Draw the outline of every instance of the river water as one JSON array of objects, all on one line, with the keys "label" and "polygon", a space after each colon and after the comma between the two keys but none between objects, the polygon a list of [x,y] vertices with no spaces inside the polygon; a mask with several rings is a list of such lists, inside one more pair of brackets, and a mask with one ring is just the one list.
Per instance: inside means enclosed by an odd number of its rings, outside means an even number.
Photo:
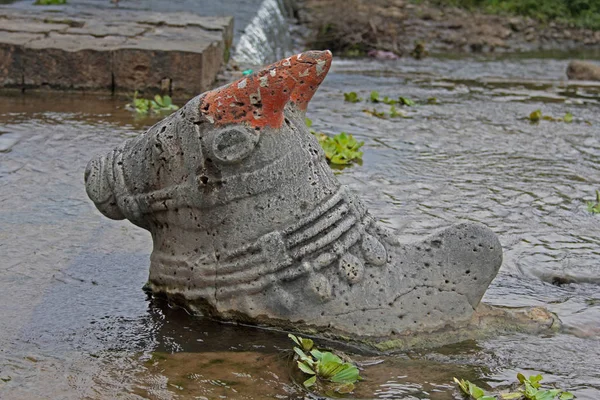
[{"label": "river water", "polygon": [[[419,236],[462,219],[481,221],[497,233],[504,248],[505,262],[483,301],[502,306],[543,306],[558,314],[565,328],[544,337],[514,334],[426,351],[413,351],[391,355],[355,354],[358,359],[384,361],[365,368],[353,398],[410,399],[452,399],[458,396],[451,377],[468,378],[487,388],[513,383],[517,372],[544,373],[545,382],[573,391],[580,399],[600,399],[600,217],[587,212],[586,204],[600,187],[600,84],[565,82],[566,60],[532,57],[492,59],[465,58],[385,61],[335,59],[332,70],[308,108],[315,129],[329,133],[348,132],[365,142],[363,164],[340,170],[337,178],[355,190],[379,219],[406,237]],[[149,127],[155,120],[138,120],[122,107],[127,99],[76,94],[3,94],[0,103],[0,399],[42,399],[303,398],[305,394],[290,375],[289,352],[292,344],[283,333],[212,322],[151,299],[141,290],[147,278],[151,243],[148,233],[126,222],[111,221],[100,215],[84,192],[83,171],[88,160]],[[379,119],[362,111],[366,108],[389,112],[389,105],[344,102],[343,93],[351,89],[366,99],[372,90],[389,97],[403,96],[421,103],[434,96],[439,104],[400,108],[407,118]],[[543,121],[534,125],[525,118],[536,109],[556,118],[572,112],[573,123]]]},{"label": "river water", "polygon": [[[500,306],[543,306],[558,314],[564,325],[560,332],[542,337],[514,334],[426,351],[413,351],[389,355],[371,354],[321,341],[368,363],[383,361],[365,367],[353,398],[410,399],[460,399],[451,379],[455,376],[470,379],[487,388],[502,387],[515,380],[516,372],[544,373],[544,381],[572,391],[581,399],[600,399],[600,216],[591,215],[585,207],[600,187],[600,84],[565,82],[565,54],[528,54],[498,58],[431,58],[421,61],[335,60],[332,70],[308,108],[315,129],[329,133],[348,132],[365,142],[363,164],[339,171],[338,178],[360,194],[374,215],[408,239],[466,218],[487,224],[498,234],[504,248],[504,265],[483,301]],[[103,153],[153,124],[155,120],[137,120],[123,108],[126,99],[92,95],[48,94],[0,94],[0,373],[0,399],[102,399],[305,398],[305,394],[290,372],[290,342],[284,333],[218,323],[193,316],[148,297],[141,289],[147,278],[151,242],[148,234],[126,222],[111,221],[101,216],[87,198],[83,185],[84,166],[94,154]],[[118,6],[159,11],[188,11],[214,15],[233,14],[236,18],[236,55],[239,62],[276,58],[290,41],[281,33],[282,14],[273,15],[275,1],[247,0],[240,2],[132,0]],[[362,111],[374,108],[389,113],[389,105],[343,102],[343,93],[352,90],[367,99],[372,90],[393,98],[403,96],[421,103],[434,96],[439,104],[400,108],[407,118],[379,119]],[[574,116],[572,123],[544,121],[533,125],[525,118],[536,108],[553,117]],[[72,0],[72,7],[115,7],[105,0]],[[16,1],[14,7],[30,7],[30,2]],[[271,52],[264,46],[277,38]]]}]

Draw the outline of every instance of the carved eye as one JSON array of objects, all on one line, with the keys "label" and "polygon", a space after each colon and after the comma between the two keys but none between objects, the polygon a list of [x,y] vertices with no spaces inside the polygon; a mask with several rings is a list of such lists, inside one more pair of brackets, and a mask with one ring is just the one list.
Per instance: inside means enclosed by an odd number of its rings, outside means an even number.
[{"label": "carved eye", "polygon": [[259,138],[258,134],[249,132],[243,129],[237,128],[229,128],[216,134],[213,144],[213,152],[215,157],[219,160],[226,163],[234,163],[240,161],[248,156],[253,150],[258,142]]}]

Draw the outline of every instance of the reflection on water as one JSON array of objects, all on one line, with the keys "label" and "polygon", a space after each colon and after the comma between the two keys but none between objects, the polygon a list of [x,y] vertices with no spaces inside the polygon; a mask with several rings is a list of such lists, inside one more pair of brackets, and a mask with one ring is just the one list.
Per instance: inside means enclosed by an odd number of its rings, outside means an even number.
[{"label": "reflection on water", "polygon": [[[600,187],[599,85],[562,83],[567,61],[530,59],[480,60],[428,60],[423,62],[338,61],[308,109],[315,129],[331,133],[346,131],[365,141],[363,166],[343,169],[337,177],[362,196],[374,215],[409,239],[462,219],[481,221],[498,233],[505,250],[505,264],[485,297],[486,302],[506,306],[543,305],[559,315],[566,329],[548,337],[512,335],[425,351],[382,356],[358,352],[357,360],[380,358],[384,363],[366,366],[354,397],[390,399],[453,399],[452,376],[464,377],[488,388],[513,382],[517,371],[543,372],[547,381],[568,388],[584,399],[600,398],[600,217],[587,213],[585,204]],[[126,222],[109,220],[101,216],[87,199],[83,185],[83,169],[92,155],[108,150],[155,121],[135,121],[122,107],[126,100],[85,95],[26,95],[0,96],[0,226],[0,397],[9,399],[82,398],[304,398],[304,391],[290,374],[289,341],[284,333],[219,323],[192,316],[150,298],[141,290],[147,277],[151,242],[148,234]],[[389,106],[343,103],[343,91],[354,90],[366,99],[372,89],[385,96],[424,100],[435,96],[440,103],[401,109],[408,118],[377,119],[361,111],[367,107],[389,112]],[[538,107],[547,115],[574,114],[574,123],[547,122],[531,125],[525,118]]]}]

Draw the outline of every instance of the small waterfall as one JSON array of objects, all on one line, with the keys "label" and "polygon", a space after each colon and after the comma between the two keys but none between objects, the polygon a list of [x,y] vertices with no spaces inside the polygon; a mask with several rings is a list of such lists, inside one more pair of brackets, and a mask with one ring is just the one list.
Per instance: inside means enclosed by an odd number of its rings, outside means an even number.
[{"label": "small waterfall", "polygon": [[290,12],[292,0],[264,0],[255,16],[245,29],[245,31],[238,41],[233,59],[240,64],[255,65],[261,65],[278,60],[288,55],[292,52],[292,43],[289,26],[289,22],[286,16]]}]

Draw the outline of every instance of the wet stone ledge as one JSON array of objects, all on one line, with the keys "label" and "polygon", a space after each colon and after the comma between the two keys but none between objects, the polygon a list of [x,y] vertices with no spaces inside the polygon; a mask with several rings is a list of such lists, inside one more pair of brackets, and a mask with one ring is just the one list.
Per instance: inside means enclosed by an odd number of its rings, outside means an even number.
[{"label": "wet stone ledge", "polygon": [[208,89],[228,56],[233,36],[233,17],[205,17],[187,13],[159,13],[124,10],[85,10],[52,12],[46,11],[28,11],[0,8],[0,88],[79,90],[122,92],[131,92],[135,90],[153,92],[160,91],[175,94],[198,94]]}]

